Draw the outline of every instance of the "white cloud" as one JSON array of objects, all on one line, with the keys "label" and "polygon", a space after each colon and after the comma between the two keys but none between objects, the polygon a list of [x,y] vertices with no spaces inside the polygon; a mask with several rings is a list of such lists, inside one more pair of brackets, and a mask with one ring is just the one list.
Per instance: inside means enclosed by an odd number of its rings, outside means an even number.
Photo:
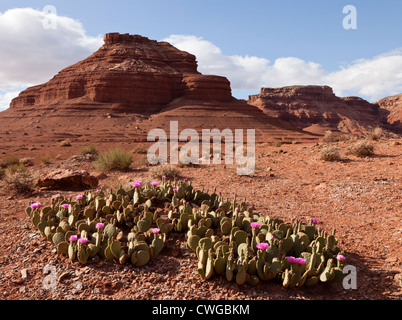
[{"label": "white cloud", "polygon": [[239,91],[255,90],[256,94],[261,87],[278,87],[292,85],[330,85],[338,96],[351,95],[357,95],[374,102],[384,97],[402,92],[402,48],[397,48],[391,51],[369,59],[362,59],[354,61],[349,65],[341,67],[336,71],[331,72],[327,71],[318,63],[303,60],[296,57],[283,57],[276,59],[273,63],[267,59],[253,56],[224,55],[217,46],[199,37],[186,35],[172,35],[164,40],[181,49],[196,55],[199,65],[200,72],[207,74],[215,74],[225,76],[230,80],[233,90]]},{"label": "white cloud", "polygon": [[[70,18],[56,15],[49,16],[44,12],[30,8],[19,8],[8,10],[0,14],[0,42],[2,48],[0,52],[0,102],[5,103],[13,93],[17,95],[19,91],[29,86],[42,83],[47,81],[62,69],[87,57],[102,45],[102,36],[93,37],[86,35],[85,30],[80,22]],[[50,17],[54,20],[55,29],[44,28],[44,21]],[[0,104],[0,110],[5,106]]]}]

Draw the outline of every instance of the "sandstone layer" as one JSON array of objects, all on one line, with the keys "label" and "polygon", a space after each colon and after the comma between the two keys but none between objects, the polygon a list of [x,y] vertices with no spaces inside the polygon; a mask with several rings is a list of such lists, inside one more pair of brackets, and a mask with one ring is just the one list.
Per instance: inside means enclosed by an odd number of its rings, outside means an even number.
[{"label": "sandstone layer", "polygon": [[167,104],[179,97],[187,95],[192,98],[207,100],[228,101],[232,99],[231,94],[230,83],[226,78],[217,76],[203,76],[197,70],[197,63],[194,55],[179,50],[166,42],[159,42],[137,35],[111,33],[104,36],[104,44],[101,48],[89,57],[62,70],[47,83],[29,88],[12,101],[10,109],[27,110],[31,107],[39,108],[44,107],[81,108],[86,105],[92,105],[92,108],[107,108],[112,103],[115,109],[146,114],[160,111]]},{"label": "sandstone layer", "polygon": [[398,133],[402,133],[402,94],[397,95],[384,98],[378,101],[377,103],[382,109],[384,116],[387,120],[387,121]]},{"label": "sandstone layer", "polygon": [[360,134],[365,132],[369,128],[385,125],[379,105],[371,103],[359,97],[337,97],[329,86],[307,86],[291,86],[280,88],[262,88],[260,94],[249,96],[248,103],[254,105],[263,110],[265,114],[281,119],[292,124],[298,128],[319,133],[323,133],[327,130],[341,131],[347,133]]}]

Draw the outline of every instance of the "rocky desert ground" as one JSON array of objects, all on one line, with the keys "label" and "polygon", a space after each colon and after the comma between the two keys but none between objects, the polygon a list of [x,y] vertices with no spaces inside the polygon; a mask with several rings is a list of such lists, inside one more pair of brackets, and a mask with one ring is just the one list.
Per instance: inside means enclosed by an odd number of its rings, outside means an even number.
[{"label": "rocky desert ground", "polygon": [[[376,156],[359,158],[346,154],[348,142],[337,142],[343,161],[329,162],[320,160],[319,155],[323,142],[279,145],[259,144],[256,150],[256,172],[250,176],[237,176],[234,166],[212,165],[179,168],[181,177],[190,179],[195,187],[210,189],[215,187],[229,198],[235,197],[244,198],[263,214],[289,221],[295,217],[306,219],[317,218],[322,228],[329,230],[336,229],[339,244],[347,253],[347,264],[357,267],[357,289],[345,289],[339,284],[322,284],[310,288],[288,289],[275,282],[260,283],[256,286],[239,286],[219,277],[204,282],[196,271],[197,259],[183,248],[182,239],[171,240],[160,256],[144,267],[124,266],[97,259],[84,266],[57,255],[54,245],[41,236],[24,211],[29,201],[49,203],[56,194],[73,195],[80,191],[48,191],[35,187],[31,193],[25,194],[2,193],[1,198],[1,283],[1,299],[229,299],[365,299],[401,299],[402,290],[401,265],[401,183],[402,145],[386,139],[375,142]],[[30,168],[42,175],[55,170],[87,170],[99,179],[99,187],[104,188],[127,184],[138,179],[151,180],[148,167],[134,167],[127,172],[113,172],[105,175],[93,170],[91,161],[81,157],[75,157],[80,146],[73,143],[71,147],[54,148],[54,153],[63,153],[61,159],[50,158],[49,163],[43,164],[40,160],[40,149],[22,153],[32,157],[34,165]],[[54,290],[44,285],[50,270],[56,271],[57,284]]]}]

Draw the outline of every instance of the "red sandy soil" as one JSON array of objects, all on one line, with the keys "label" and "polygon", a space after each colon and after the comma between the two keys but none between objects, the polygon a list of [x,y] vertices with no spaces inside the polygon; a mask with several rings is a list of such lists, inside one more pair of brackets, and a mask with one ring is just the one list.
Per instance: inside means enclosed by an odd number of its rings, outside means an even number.
[{"label": "red sandy soil", "polygon": [[[236,176],[236,165],[203,165],[180,168],[182,177],[188,177],[196,188],[206,188],[210,190],[215,187],[230,199],[236,194],[239,199],[247,199],[260,213],[290,221],[295,217],[305,220],[317,218],[321,227],[329,231],[335,229],[340,247],[347,252],[345,262],[357,268],[357,288],[345,290],[341,284],[319,284],[313,287],[289,289],[274,281],[265,282],[253,287],[248,285],[240,286],[216,276],[207,281],[202,280],[197,271],[197,258],[182,247],[183,236],[169,240],[161,254],[144,267],[137,268],[130,264],[120,265],[103,260],[90,261],[84,266],[57,255],[54,245],[42,238],[24,211],[29,201],[39,201],[46,204],[57,192],[70,197],[78,192],[44,191],[37,188],[29,195],[2,193],[0,199],[0,299],[32,299],[36,300],[53,299],[67,300],[74,299],[161,299],[165,300],[196,299],[249,299],[366,300],[383,299],[400,300],[402,296],[402,276],[401,272],[402,254],[402,186],[401,182],[402,146],[389,140],[374,141],[376,156],[368,158],[357,158],[346,153],[349,142],[338,142],[343,160],[339,162],[324,162],[319,159],[319,152],[323,146],[322,142],[317,143],[285,144],[279,147],[272,146],[268,143],[258,145],[256,149],[256,171],[250,176]],[[52,169],[70,167],[88,170],[96,175],[90,162],[72,162],[66,160],[77,154],[79,147],[91,142],[82,140],[72,143],[72,147],[58,147],[55,141],[48,146],[48,141],[36,144],[36,149],[32,150],[8,143],[6,153],[35,159],[32,169],[43,174]],[[128,183],[137,179],[150,179],[149,167],[133,168],[129,172],[110,172],[99,181],[102,188]],[[43,269],[54,265],[57,281],[53,290],[44,285],[49,278]],[[101,144],[93,143],[101,150],[117,145],[115,141]],[[40,163],[39,157],[49,153],[51,162],[48,166]],[[133,150],[140,143],[132,142],[120,145],[127,150]],[[26,146],[31,146],[34,138],[26,142]],[[136,155],[136,160],[143,155]]]}]

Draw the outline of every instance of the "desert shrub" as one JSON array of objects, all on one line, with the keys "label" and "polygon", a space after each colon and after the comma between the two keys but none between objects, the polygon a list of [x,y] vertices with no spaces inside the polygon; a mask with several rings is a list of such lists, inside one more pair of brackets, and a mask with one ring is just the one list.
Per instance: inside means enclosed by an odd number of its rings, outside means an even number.
[{"label": "desert shrub", "polygon": [[42,155],[40,158],[40,162],[45,165],[50,164],[50,156],[48,155]]},{"label": "desert shrub", "polygon": [[282,146],[282,142],[277,140],[272,142],[271,141],[271,146],[277,147],[281,147]]},{"label": "desert shrub", "polygon": [[140,146],[136,146],[132,151],[133,154],[146,154],[148,150],[149,149],[144,148],[146,147]]},{"label": "desert shrub", "polygon": [[27,170],[25,165],[20,163],[16,164],[12,164],[8,165],[6,169],[5,168],[5,172],[14,173],[18,171],[25,171]]},{"label": "desert shrub", "polygon": [[334,146],[325,146],[320,152],[320,159],[326,161],[337,161],[341,160],[341,158],[338,150],[340,149]]},{"label": "desert shrub", "polygon": [[79,149],[79,154],[82,155],[90,155],[99,156],[99,152],[97,148],[95,146],[91,145],[86,145],[88,146],[84,146]]},{"label": "desert shrub", "polygon": [[117,170],[118,171],[124,171],[128,170],[132,162],[132,154],[128,153],[123,150],[119,148],[116,148],[100,154],[94,164],[94,168],[100,171],[105,172]]},{"label": "desert shrub", "polygon": [[180,176],[180,170],[174,166],[169,164],[164,164],[157,166],[153,167],[149,170],[149,174],[150,172],[152,178],[157,179],[155,178],[160,178],[164,176],[168,179],[173,179]]},{"label": "desert shrub", "polygon": [[357,142],[350,146],[349,149],[349,153],[358,157],[365,157],[374,155],[374,148],[373,144],[366,140],[362,140],[362,141]]},{"label": "desert shrub", "polygon": [[5,168],[9,166],[10,165],[16,165],[20,164],[20,159],[14,155],[9,155],[4,158],[0,160],[0,167]]},{"label": "desert shrub", "polygon": [[71,141],[68,139],[61,141],[59,145],[59,146],[64,147],[70,147],[71,145]]},{"label": "desert shrub", "polygon": [[379,127],[377,127],[373,129],[368,131],[366,135],[366,138],[371,140],[378,141],[381,137],[383,133],[383,130]]},{"label": "desert shrub", "polygon": [[324,135],[321,139],[322,142],[326,143],[330,143],[344,141],[348,141],[354,138],[353,137],[353,136],[346,134],[334,134],[331,130],[327,130]]},{"label": "desert shrub", "polygon": [[8,166],[5,171],[1,181],[0,182],[0,188],[1,188],[7,191],[13,191],[19,193],[26,193],[32,190],[34,186],[37,175],[30,170],[26,170],[26,168],[22,169],[16,169],[16,165]]},{"label": "desert shrub", "polygon": [[29,165],[33,165],[33,158],[27,157],[25,158],[23,158],[19,159],[19,164],[21,164],[25,166]]}]

